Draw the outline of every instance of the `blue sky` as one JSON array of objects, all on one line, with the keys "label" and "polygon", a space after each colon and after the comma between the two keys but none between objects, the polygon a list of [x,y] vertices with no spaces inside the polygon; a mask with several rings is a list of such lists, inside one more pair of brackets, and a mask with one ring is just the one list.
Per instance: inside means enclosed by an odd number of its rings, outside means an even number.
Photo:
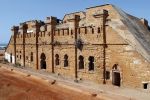
[{"label": "blue sky", "polygon": [[131,14],[140,18],[145,18],[150,21],[150,0],[0,0],[0,43],[8,43],[9,39],[10,39],[11,33],[10,28],[14,25],[19,25],[19,23],[30,20],[35,20],[33,19],[42,20],[46,20],[44,19],[48,16],[55,16],[61,19],[63,18],[64,14],[73,12],[85,10],[85,8],[93,6],[100,5],[108,3],[113,4],[119,7],[125,11]]}]

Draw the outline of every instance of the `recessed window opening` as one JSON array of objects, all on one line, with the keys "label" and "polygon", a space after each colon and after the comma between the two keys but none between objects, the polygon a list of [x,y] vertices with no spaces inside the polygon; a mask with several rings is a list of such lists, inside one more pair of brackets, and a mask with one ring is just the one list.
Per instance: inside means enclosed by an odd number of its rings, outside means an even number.
[{"label": "recessed window opening", "polygon": [[66,53],[64,56],[64,67],[68,67],[68,55]]},{"label": "recessed window opening", "polygon": [[94,71],[94,57],[92,56],[90,56],[88,60],[89,60],[89,71],[93,71],[92,70]]},{"label": "recessed window opening", "polygon": [[55,56],[55,65],[59,65],[59,55],[57,53]]},{"label": "recessed window opening", "polygon": [[79,69],[84,69],[84,57],[80,55],[79,58]]}]

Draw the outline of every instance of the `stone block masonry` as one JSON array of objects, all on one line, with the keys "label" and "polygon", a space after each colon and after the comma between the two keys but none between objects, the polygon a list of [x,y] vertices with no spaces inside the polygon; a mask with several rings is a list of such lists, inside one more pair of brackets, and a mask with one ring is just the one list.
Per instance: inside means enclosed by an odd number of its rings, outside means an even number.
[{"label": "stone block masonry", "polygon": [[[11,63],[18,64],[25,67],[30,67],[36,70],[44,69],[51,73],[56,73],[67,77],[71,77],[77,80],[89,80],[95,82],[99,84],[111,84],[117,86],[123,86],[128,87],[145,89],[149,89],[150,79],[150,47],[147,46],[150,44],[147,38],[150,38],[150,32],[148,29],[148,21],[142,20],[128,14],[119,9],[113,5],[109,4],[99,6],[87,8],[85,12],[76,12],[64,15],[63,21],[54,17],[47,17],[45,21],[41,21],[35,20],[29,21],[22,23],[18,26],[13,26],[11,30],[12,30],[12,35],[9,43],[6,49],[5,55],[7,60]],[[135,24],[130,24],[130,29],[127,21],[137,23]],[[141,33],[143,38],[140,37],[139,33]],[[137,28],[137,31],[133,30]]]}]

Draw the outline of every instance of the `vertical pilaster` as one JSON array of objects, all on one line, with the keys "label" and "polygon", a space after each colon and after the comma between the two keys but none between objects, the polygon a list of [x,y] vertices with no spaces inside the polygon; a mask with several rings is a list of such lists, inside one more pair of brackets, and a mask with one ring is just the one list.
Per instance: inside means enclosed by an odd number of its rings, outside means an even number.
[{"label": "vertical pilaster", "polygon": [[103,26],[102,30],[103,28],[102,32],[103,30],[103,84],[106,84],[106,50],[107,46],[106,35],[106,20],[108,15],[108,11],[104,10],[103,11],[103,23],[102,28]]},{"label": "vertical pilaster", "polygon": [[[76,15],[75,14],[74,25],[75,34],[74,32],[75,36],[75,42],[77,42],[78,33],[76,32],[78,32],[77,29],[79,25],[80,16]],[[77,66],[78,60],[77,50],[77,46],[75,44],[75,81],[77,81],[78,75],[78,70]]]},{"label": "vertical pilaster", "polygon": [[35,49],[36,61],[36,70],[40,69],[39,68],[39,52],[38,54],[39,50],[39,44],[38,37],[39,39],[40,26],[37,20],[36,20],[32,22],[32,26],[34,31],[33,32],[35,33],[35,37],[36,41],[35,40],[36,44],[35,42],[35,47],[36,51]]},{"label": "vertical pilaster", "polygon": [[55,32],[52,28],[51,33],[51,40],[52,46],[51,44],[52,50],[52,73],[56,72],[54,70],[54,43],[53,45],[54,41],[54,33],[55,35],[54,31]]},{"label": "vertical pilaster", "polygon": [[54,64],[54,40],[55,28],[57,24],[57,19],[58,18],[54,17],[50,16],[52,17],[47,17],[46,23],[47,25],[47,31],[50,32],[51,32],[51,51],[52,59],[51,57],[52,62],[50,63],[52,63],[51,68],[52,66],[52,73],[55,73]]},{"label": "vertical pilaster", "polygon": [[16,38],[19,28],[18,26],[13,26],[11,30],[13,35],[13,39],[14,43],[13,42],[14,50],[14,64],[16,64]]},{"label": "vertical pilaster", "polygon": [[36,40],[36,45],[35,43],[36,48],[36,52],[35,50],[36,56],[36,68],[38,71],[39,61],[38,63],[39,58],[38,51],[38,42],[39,32],[34,33],[36,34],[36,38],[35,36]]},{"label": "vertical pilaster", "polygon": [[27,31],[27,27],[25,23],[24,23],[20,26],[22,27],[23,37],[23,67],[25,67],[25,40]]}]

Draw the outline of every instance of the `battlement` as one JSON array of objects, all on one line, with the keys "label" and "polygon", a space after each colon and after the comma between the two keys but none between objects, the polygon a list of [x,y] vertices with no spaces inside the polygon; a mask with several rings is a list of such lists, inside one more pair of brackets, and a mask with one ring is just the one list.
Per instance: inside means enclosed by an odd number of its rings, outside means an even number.
[{"label": "battlement", "polygon": [[[88,34],[86,35],[94,34],[98,34],[102,32],[102,27],[91,27],[87,26],[89,27],[82,27],[76,28],[77,32],[76,34]],[[58,37],[59,36],[66,36],[75,35],[75,30],[67,28],[62,28],[64,29],[57,29],[53,31],[53,35]],[[39,33],[33,33],[35,32],[30,31],[32,32],[29,32],[25,33],[25,38],[35,38],[36,36],[36,34],[39,36],[37,37],[44,37],[51,36],[52,32],[44,31],[40,31]],[[23,34],[21,33],[17,33],[16,36],[16,38],[23,38]]]},{"label": "battlement", "polygon": [[[12,29],[13,34],[16,34],[16,40],[19,44],[20,41],[22,44],[23,40],[25,43],[29,43],[29,44],[38,42],[39,43],[47,42],[48,43],[50,42],[52,38],[57,41],[64,42],[62,41],[67,41],[72,44],[75,39],[75,35],[77,35],[84,38],[84,39],[88,40],[89,37],[92,37],[93,40],[91,40],[93,43],[94,39],[96,41],[98,41],[97,37],[98,37],[97,35],[103,32],[103,15],[107,13],[108,14],[107,10],[101,9],[100,9],[98,10],[93,11],[93,13],[89,13],[88,11],[85,12],[83,11],[71,13],[64,16],[63,20],[57,19],[57,17],[49,16],[51,17],[46,17],[46,19],[45,21],[37,20],[32,20],[21,23],[20,24],[19,26],[14,26]],[[98,24],[96,23],[99,22]],[[90,24],[89,22],[90,20]]]}]

